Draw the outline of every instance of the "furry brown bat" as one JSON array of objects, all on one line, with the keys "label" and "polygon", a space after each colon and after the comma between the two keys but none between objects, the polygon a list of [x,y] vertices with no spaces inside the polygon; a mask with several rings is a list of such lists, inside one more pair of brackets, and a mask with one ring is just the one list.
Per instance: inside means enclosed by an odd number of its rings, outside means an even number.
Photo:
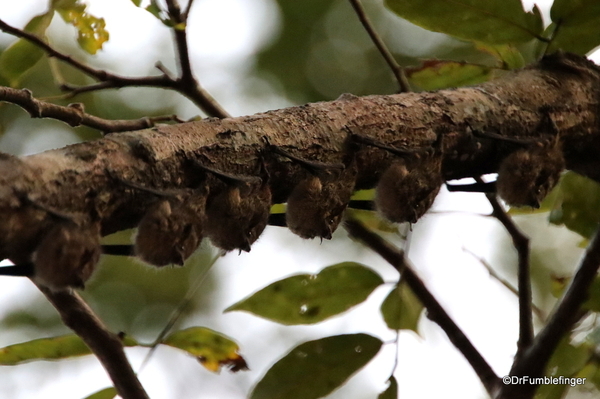
[{"label": "furry brown bat", "polygon": [[131,255],[131,252],[147,263],[159,267],[173,264],[182,266],[188,257],[192,255],[199,246],[203,238],[203,230],[205,222],[205,207],[207,195],[207,189],[203,187],[194,190],[188,189],[165,191],[156,190],[118,179],[123,184],[134,189],[149,193],[159,198],[157,202],[151,206],[138,225],[133,251],[123,251],[123,246],[103,246],[103,252],[107,254],[124,255]]},{"label": "furry brown bat", "polygon": [[443,182],[441,169],[442,159],[440,139],[433,144],[432,148],[403,149],[391,147],[378,142],[370,138],[354,134],[352,139],[360,143],[380,148],[397,156],[382,175],[376,187],[375,204],[377,210],[388,220],[398,223],[408,222],[415,223],[432,205]]},{"label": "furry brown bat", "polygon": [[480,137],[505,142],[521,147],[510,154],[501,162],[496,182],[470,185],[448,185],[449,191],[496,192],[508,205],[516,207],[528,206],[538,208],[543,200],[552,189],[556,186],[565,167],[565,162],[558,135],[554,138],[543,141],[537,139],[505,137],[494,133],[476,133]]},{"label": "furry brown bat", "polygon": [[[287,158],[300,165],[309,172],[309,176],[301,181],[295,186],[287,200],[287,206],[285,219],[290,231],[306,239],[318,238],[331,239],[333,233],[337,228],[343,217],[343,213],[347,206],[354,190],[357,171],[353,158],[346,164],[327,164],[307,160],[297,157],[282,149],[271,145],[270,150],[275,153]],[[339,173],[331,173],[335,169]]]},{"label": "furry brown bat", "polygon": [[271,204],[271,192],[268,182],[268,174],[261,162],[261,173],[264,178],[245,176],[237,176],[218,171],[200,164],[197,164],[201,169],[213,175],[225,183],[226,187],[213,197],[209,198],[206,209],[206,221],[205,232],[214,245],[226,251],[239,250],[249,252],[253,243],[259,238],[268,223]]},{"label": "furry brown bat", "polygon": [[29,277],[38,284],[48,288],[53,291],[60,291],[75,288],[83,289],[86,281],[91,277],[101,254],[99,224],[79,224],[69,220],[62,220],[53,225],[45,234],[34,252],[30,262],[0,268],[0,275],[24,276]]},{"label": "furry brown bat", "polygon": [[207,196],[203,193],[199,194],[186,196],[178,200],[163,199],[154,205],[146,214],[139,223],[135,241],[135,253],[144,261],[158,267],[174,264],[182,266],[187,258],[193,254],[199,246],[203,238],[204,214],[204,207]]}]

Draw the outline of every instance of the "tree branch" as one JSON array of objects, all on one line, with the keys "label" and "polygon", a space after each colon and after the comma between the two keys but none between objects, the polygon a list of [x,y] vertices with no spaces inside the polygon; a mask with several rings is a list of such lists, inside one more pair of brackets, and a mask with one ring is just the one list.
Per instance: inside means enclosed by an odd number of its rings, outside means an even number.
[{"label": "tree branch", "polygon": [[360,1],[361,0],[349,0],[364,28],[390,68],[399,84],[399,93],[412,91],[404,70],[396,61],[387,47],[372,25]]},{"label": "tree branch", "polygon": [[125,399],[148,399],[148,396],[126,358],[121,341],[118,336],[108,331],[103,324],[77,293],[64,291],[58,292],[53,292],[46,288],[38,285],[41,291],[58,311],[65,325],[73,330],[88,346],[100,361],[109,375],[119,395]]},{"label": "tree branch", "polygon": [[[111,88],[135,87],[154,87],[174,90],[184,95],[210,116],[222,118],[229,117],[229,114],[203,89],[198,84],[194,78],[195,85],[189,87],[189,78],[183,79],[172,79],[167,75],[143,77],[125,77],[110,73],[106,71],[95,69],[68,56],[55,49],[40,38],[30,33],[11,26],[0,19],[0,30],[22,39],[26,40],[42,49],[50,56],[58,59],[70,65],[102,83],[73,89],[78,93]],[[68,89],[73,87],[67,85],[62,85],[62,89]]]},{"label": "tree branch", "polygon": [[[600,235],[597,231],[590,243],[575,275],[569,287],[546,325],[535,338],[531,347],[524,351],[521,357],[515,359],[509,375],[516,376],[527,376],[531,379],[543,376],[549,360],[563,337],[571,331],[575,324],[582,316],[582,305],[589,297],[589,289],[597,275],[600,265]],[[526,384],[504,385],[496,398],[500,399],[532,399],[538,386],[528,383]]]},{"label": "tree branch", "polygon": [[42,101],[33,97],[31,91],[24,89],[14,89],[0,86],[0,101],[6,102],[19,105],[29,113],[32,118],[50,118],[60,120],[68,124],[73,127],[84,125],[105,132],[118,132],[138,130],[144,129],[152,127],[158,122],[174,121],[180,123],[184,122],[175,116],[146,117],[135,120],[110,120],[97,117],[84,112],[83,104],[79,103],[70,104],[67,106],[62,106],[55,104]]},{"label": "tree branch", "polygon": [[[442,171],[444,180],[496,172],[500,161],[510,153],[510,147],[494,145],[490,140],[480,141],[471,134],[471,128],[516,137],[547,137],[547,118],[552,118],[560,135],[568,169],[600,181],[600,169],[596,155],[600,150],[600,126],[597,122],[600,80],[598,69],[594,64],[578,56],[558,55],[481,86],[488,95],[477,88],[465,88],[427,93],[407,93],[385,96],[358,97],[346,95],[335,101],[310,104],[249,116],[219,120],[211,119],[175,125],[159,125],[151,129],[107,135],[104,139],[84,143],[21,158],[0,156],[0,217],[6,222],[0,225],[0,258],[28,257],[37,238],[47,226],[47,221],[34,210],[21,205],[18,193],[25,193],[47,207],[71,214],[99,215],[103,235],[134,227],[153,204],[153,199],[138,190],[129,190],[113,178],[117,176],[141,186],[158,189],[195,188],[206,179],[195,165],[199,163],[228,173],[248,176],[257,174],[263,163],[268,173],[273,204],[285,202],[295,186],[307,176],[303,168],[270,152],[266,137],[273,146],[291,149],[299,157],[338,165],[350,156],[356,161],[357,174],[345,174],[354,180],[355,190],[373,188],[394,157],[378,148],[353,144],[348,130],[389,146],[427,149],[441,136],[443,158]],[[210,193],[216,195],[224,189],[220,182],[208,181]]]},{"label": "tree branch", "polygon": [[489,365],[458,326],[454,322],[444,309],[413,270],[406,260],[403,252],[395,248],[380,237],[367,229],[360,222],[353,220],[347,220],[344,225],[351,237],[361,241],[382,257],[400,273],[402,278],[421,302],[427,310],[429,318],[441,327],[452,343],[467,360],[480,379],[488,393],[492,395],[499,389],[500,380]]},{"label": "tree branch", "polygon": [[[513,286],[510,282],[501,277],[487,261],[473,252],[463,246],[463,250],[468,253],[479,261],[483,267],[487,270],[490,276],[498,281],[502,285],[518,297],[519,293],[518,289]],[[545,316],[543,311],[538,307],[533,302],[531,306],[533,312],[538,318],[541,322],[545,321]]]},{"label": "tree branch", "polygon": [[231,117],[210,94],[206,90],[202,88],[193,74],[189,54],[187,35],[187,18],[191,5],[190,3],[183,15],[177,0],[167,0],[166,2],[169,14],[176,24],[172,29],[175,41],[178,56],[180,71],[180,77],[177,81],[178,90],[189,98],[197,100],[197,105],[209,115],[222,118]]},{"label": "tree branch", "polygon": [[[529,252],[529,238],[523,234],[502,207],[498,201],[495,194],[485,194],[493,209],[492,216],[499,220],[511,237],[518,256],[518,282],[519,314],[519,338],[517,344],[517,359],[531,345],[534,335],[532,317],[532,297],[530,275]],[[480,177],[475,179],[479,183],[483,183]]]}]

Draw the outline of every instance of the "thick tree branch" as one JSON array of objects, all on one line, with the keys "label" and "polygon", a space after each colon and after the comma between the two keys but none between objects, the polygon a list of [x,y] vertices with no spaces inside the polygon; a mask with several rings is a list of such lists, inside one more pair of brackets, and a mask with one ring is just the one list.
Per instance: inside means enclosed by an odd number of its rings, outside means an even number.
[{"label": "thick tree branch", "polygon": [[175,79],[167,75],[142,77],[124,77],[102,70],[98,70],[76,60],[70,56],[62,53],[51,46],[40,38],[33,34],[11,26],[0,19],[0,30],[33,43],[44,51],[50,56],[58,59],[70,65],[101,83],[79,88],[74,88],[68,85],[63,85],[63,89],[71,89],[75,92],[79,93],[111,88],[136,87],[154,87],[174,90],[184,95],[210,116],[224,118],[230,116],[205,90],[200,87],[196,80],[192,78],[194,84],[190,85],[190,75]]},{"label": "thick tree branch", "polygon": [[122,343],[118,336],[108,331],[103,324],[77,293],[64,291],[58,292],[53,292],[43,286],[37,286],[58,311],[65,325],[73,330],[86,344],[101,362],[113,382],[114,386],[121,397],[125,399],[145,399],[149,398],[128,361],[124,352]]},{"label": "thick tree branch", "polygon": [[[531,347],[524,351],[521,357],[516,358],[510,373],[511,376],[527,376],[531,379],[543,376],[549,360],[563,337],[571,331],[576,322],[580,320],[582,313],[581,305],[589,298],[589,289],[595,278],[600,267],[600,235],[597,231],[590,243],[575,275],[571,283],[555,311],[544,328],[536,336]],[[529,383],[518,385],[504,385],[497,398],[502,399],[529,399],[533,397],[538,386]]]},{"label": "thick tree branch", "polygon": [[181,123],[183,121],[174,116],[146,117],[134,120],[111,120],[100,118],[85,112],[81,103],[76,103],[63,106],[47,102],[34,98],[30,90],[24,89],[14,89],[0,86],[0,101],[16,104],[20,106],[28,112],[32,118],[50,118],[60,120],[74,127],[81,126],[87,126],[105,132],[118,132],[138,130],[144,129],[152,127],[158,122],[163,122],[172,121]]},{"label": "thick tree branch", "polygon": [[353,220],[347,220],[345,226],[351,236],[363,242],[372,250],[382,257],[396,269],[415,295],[421,302],[427,310],[427,316],[442,328],[454,346],[460,351],[476,373],[489,394],[493,395],[499,389],[500,381],[489,365],[458,326],[451,318],[437,300],[427,288],[423,282],[412,269],[406,260],[403,252],[397,249],[377,235],[365,228],[360,222]]},{"label": "thick tree branch", "polygon": [[[600,151],[600,126],[597,121],[600,98],[600,77],[596,66],[577,56],[559,55],[476,88],[465,88],[427,93],[407,93],[385,96],[356,97],[346,94],[336,101],[310,104],[243,117],[220,120],[212,119],[170,126],[160,125],[151,129],[107,135],[104,139],[83,143],[22,158],[0,157],[0,215],[5,221],[0,227],[0,257],[28,256],[49,221],[40,211],[22,206],[18,194],[26,193],[41,204],[69,214],[96,214],[101,219],[103,235],[135,226],[154,200],[138,190],[132,190],[115,181],[114,176],[146,187],[164,189],[197,187],[206,177],[196,166],[196,162],[230,173],[255,176],[265,162],[274,203],[285,202],[293,189],[306,175],[306,171],[296,164],[270,153],[266,138],[273,145],[289,149],[302,158],[338,164],[351,155],[356,161],[355,189],[372,188],[395,156],[373,146],[351,145],[348,129],[387,145],[422,149],[431,146],[438,136],[442,138],[443,165],[442,170],[444,179],[476,176],[497,171],[499,163],[512,150],[506,146],[499,146],[489,140],[481,142],[471,134],[471,128],[509,136],[526,137],[547,137],[548,118],[552,119],[560,136],[568,168],[600,181],[597,155]],[[222,183],[209,180],[211,194],[224,190]]]}]

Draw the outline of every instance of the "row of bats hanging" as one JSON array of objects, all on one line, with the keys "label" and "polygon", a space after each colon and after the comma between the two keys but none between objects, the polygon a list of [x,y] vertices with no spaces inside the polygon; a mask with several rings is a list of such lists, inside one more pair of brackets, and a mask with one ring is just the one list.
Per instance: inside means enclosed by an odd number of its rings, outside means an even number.
[{"label": "row of bats hanging", "polygon": [[[140,190],[155,198],[154,203],[139,222],[134,245],[104,246],[100,244],[100,222],[79,222],[74,218],[29,200],[30,205],[46,211],[56,220],[44,235],[28,261],[0,268],[0,275],[25,276],[54,291],[83,287],[92,274],[102,253],[117,255],[136,256],[153,266],[180,265],[198,248],[204,237],[208,237],[215,246],[225,251],[249,251],[268,224],[286,226],[294,233],[305,239],[320,238],[330,239],[341,221],[347,207],[365,209],[365,201],[351,201],[358,168],[352,155],[346,163],[328,164],[300,158],[266,141],[265,149],[271,156],[288,159],[305,170],[305,178],[294,187],[288,198],[285,216],[270,213],[272,203],[268,172],[263,162],[257,177],[232,175],[197,163],[198,170],[223,182],[226,188],[211,196],[207,185],[198,188],[163,191],[141,186],[114,176],[118,183],[131,190]],[[377,210],[387,220],[398,223],[415,222],[430,208],[444,181],[442,173],[442,149],[441,138],[426,148],[401,148],[391,147],[367,137],[350,133],[353,148],[371,146],[390,153],[395,157],[377,183],[374,201],[366,204],[368,208]],[[451,191],[496,192],[508,205],[537,207],[558,181],[565,164],[558,135],[547,139],[510,138],[490,133],[478,133],[478,139],[501,141],[511,147],[511,153],[501,162],[496,182],[446,186]]]}]

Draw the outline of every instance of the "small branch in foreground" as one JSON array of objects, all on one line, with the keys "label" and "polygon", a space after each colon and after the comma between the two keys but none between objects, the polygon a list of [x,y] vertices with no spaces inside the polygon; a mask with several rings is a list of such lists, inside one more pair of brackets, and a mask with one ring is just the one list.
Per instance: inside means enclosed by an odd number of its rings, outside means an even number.
[{"label": "small branch in foreground", "polygon": [[374,29],[360,1],[361,0],[349,0],[363,26],[369,35],[371,39],[387,63],[399,84],[399,93],[412,91],[404,70],[396,61],[383,41]]},{"label": "small branch in foreground", "polygon": [[73,127],[81,126],[82,125],[97,129],[105,133],[139,130],[153,127],[155,123],[162,122],[172,121],[180,123],[184,121],[175,116],[146,117],[135,120],[110,120],[101,118],[85,113],[81,103],[74,103],[67,106],[63,106],[39,100],[33,97],[31,91],[24,89],[14,89],[0,86],[0,100],[20,106],[28,112],[32,118],[51,118],[62,121]]},{"label": "small branch in foreground", "polygon": [[58,311],[65,325],[72,329],[86,344],[100,361],[109,375],[119,395],[125,399],[150,399],[138,379],[126,357],[121,341],[118,336],[108,331],[103,324],[77,293],[64,291],[60,292],[53,292],[46,288],[38,285],[41,291]]},{"label": "small branch in foreground", "polygon": [[[573,327],[582,317],[586,312],[580,308],[589,297],[589,289],[597,275],[600,264],[600,234],[597,230],[589,245],[577,271],[566,292],[546,326],[539,332],[530,348],[525,351],[520,358],[516,358],[509,375],[518,376],[528,375],[530,379],[542,376],[551,357],[563,337],[571,331]],[[503,386],[497,398],[502,399],[528,399],[533,397],[538,386],[533,384],[513,384]]]},{"label": "small branch in foreground", "polygon": [[467,360],[480,379],[487,392],[492,396],[499,388],[500,380],[493,370],[462,331],[454,322],[437,300],[427,288],[423,282],[412,269],[406,260],[403,252],[395,248],[380,237],[367,229],[359,222],[355,220],[347,220],[344,225],[350,236],[361,241],[372,250],[377,253],[401,273],[403,279],[427,310],[429,318],[440,326],[453,344]]},{"label": "small branch in foreground", "polygon": [[[517,346],[517,358],[532,344],[534,335],[532,316],[532,297],[530,276],[529,253],[529,238],[522,233],[497,200],[495,193],[490,193],[485,195],[493,208],[492,216],[499,220],[511,237],[518,256],[518,281],[519,313],[519,336]],[[476,183],[484,183],[480,178],[476,178]]]},{"label": "small branch in foreground", "polygon": [[[473,252],[463,246],[462,250],[469,254],[479,261],[483,267],[487,270],[490,276],[495,279],[501,284],[518,297],[518,289],[513,286],[510,282],[500,276],[487,261]],[[540,321],[544,321],[545,317],[544,312],[538,307],[532,303],[532,309],[533,313],[537,316]]]},{"label": "small branch in foreground", "polygon": [[208,115],[220,118],[225,118],[230,116],[216,101],[208,92],[200,87],[194,78],[195,85],[189,85],[189,79],[178,78],[174,79],[166,75],[142,77],[137,78],[133,77],[124,77],[101,70],[95,69],[72,58],[72,57],[62,53],[51,46],[40,38],[32,34],[11,26],[0,19],[0,30],[19,38],[26,40],[40,48],[50,56],[60,60],[68,64],[100,82],[92,85],[74,88],[69,85],[62,85],[62,89],[72,89],[76,94],[86,92],[111,88],[136,87],[154,87],[174,90],[182,94],[188,98]]}]

